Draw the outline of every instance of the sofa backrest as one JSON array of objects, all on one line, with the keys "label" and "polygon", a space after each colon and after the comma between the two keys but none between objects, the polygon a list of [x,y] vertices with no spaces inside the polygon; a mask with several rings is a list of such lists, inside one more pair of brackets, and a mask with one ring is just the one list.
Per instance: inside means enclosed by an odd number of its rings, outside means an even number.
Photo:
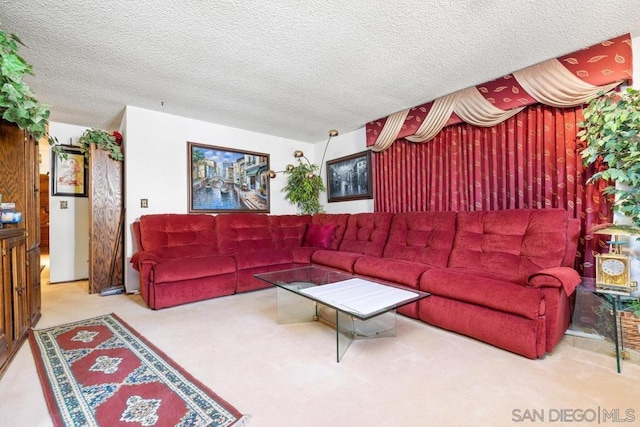
[{"label": "sofa backrest", "polygon": [[455,236],[456,218],[456,212],[408,212],[395,214],[391,222],[388,240],[384,248],[383,257],[418,262],[438,267],[446,267]]},{"label": "sofa backrest", "polygon": [[325,224],[335,224],[335,229],[328,249],[337,250],[341,242],[346,229],[347,224],[350,214],[332,214],[321,213],[313,215],[311,222],[314,224],[324,225]]},{"label": "sofa backrest", "polygon": [[311,223],[311,215],[269,215],[268,220],[273,238],[278,248],[294,248],[302,246],[302,240],[306,230],[307,224]]},{"label": "sofa backrest", "polygon": [[219,214],[217,217],[216,226],[219,249],[222,254],[229,255],[245,252],[249,252],[269,248],[276,248],[275,240],[271,232],[268,216],[266,214],[248,213],[229,213],[227,214]]},{"label": "sofa backrest", "polygon": [[207,245],[209,250],[217,249],[216,228],[216,217],[205,214],[153,214],[141,216],[139,222],[139,229],[140,237],[139,242],[141,246],[139,249],[147,251],[170,247],[193,245]]},{"label": "sofa backrest", "polygon": [[349,215],[346,228],[338,249],[341,251],[361,253],[366,255],[377,256],[382,256],[385,244],[386,244],[393,213],[361,213]]},{"label": "sofa backrest", "polygon": [[576,255],[578,242],[581,228],[581,223],[579,219],[572,218],[568,220],[567,227],[567,238],[566,242],[567,246],[564,259],[562,263],[562,266],[574,268],[576,261]]},{"label": "sofa backrest", "polygon": [[465,212],[457,212],[456,232],[454,243],[449,259],[448,267],[466,267],[470,266],[520,277],[525,277],[542,269],[561,266],[565,259],[567,249],[568,212],[560,209],[518,209],[512,210]]}]

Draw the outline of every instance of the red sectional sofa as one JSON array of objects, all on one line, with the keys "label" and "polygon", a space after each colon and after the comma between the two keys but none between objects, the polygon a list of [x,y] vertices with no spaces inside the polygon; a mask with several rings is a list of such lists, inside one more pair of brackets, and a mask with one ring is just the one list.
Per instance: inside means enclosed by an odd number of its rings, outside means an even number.
[{"label": "red sectional sofa", "polygon": [[355,275],[431,292],[430,297],[400,309],[400,313],[439,327],[454,331],[533,359],[542,357],[560,341],[570,322],[570,296],[580,281],[579,275],[573,268],[580,224],[560,208],[466,212],[433,212],[294,215],[271,215],[244,213],[222,214],[215,216],[200,214],[164,214],[143,216],[133,226],[138,249],[130,261],[140,274],[140,293],[150,308],[158,309],[215,297],[264,288],[270,285],[252,277],[257,273],[314,264],[351,273]]}]

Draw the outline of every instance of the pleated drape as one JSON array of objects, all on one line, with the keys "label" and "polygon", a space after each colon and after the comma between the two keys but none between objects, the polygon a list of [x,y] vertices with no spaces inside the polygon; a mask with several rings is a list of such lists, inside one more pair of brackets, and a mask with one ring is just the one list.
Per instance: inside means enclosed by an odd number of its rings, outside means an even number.
[{"label": "pleated drape", "polygon": [[605,244],[598,238],[590,239],[588,232],[594,225],[612,221],[611,201],[601,194],[607,183],[585,184],[595,170],[584,168],[579,153],[582,147],[576,137],[578,123],[582,118],[582,108],[556,108],[539,104],[527,108],[498,125],[489,128],[460,124],[444,128],[431,142],[416,144],[401,139],[384,152],[373,153],[375,208],[377,212],[490,210],[534,208],[562,208],[568,210],[573,217],[581,220],[581,232],[576,265],[580,273],[589,277],[593,276],[593,257]]}]

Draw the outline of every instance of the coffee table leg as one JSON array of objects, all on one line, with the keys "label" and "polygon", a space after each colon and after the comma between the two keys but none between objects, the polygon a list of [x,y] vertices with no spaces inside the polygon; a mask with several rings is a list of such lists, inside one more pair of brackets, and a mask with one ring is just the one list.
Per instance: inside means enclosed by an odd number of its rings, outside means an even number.
[{"label": "coffee table leg", "polygon": [[367,320],[360,320],[354,317],[336,310],[336,320],[335,324],[336,334],[337,362],[340,362],[349,347],[354,340],[389,337],[395,337],[396,333],[396,311],[393,310]]},{"label": "coffee table leg", "polygon": [[335,320],[336,338],[337,362],[339,363],[347,350],[357,336],[355,328],[355,318],[349,315],[336,310],[336,322]]},{"label": "coffee table leg", "polygon": [[277,320],[278,324],[311,322],[317,320],[315,303],[311,300],[300,296],[288,290],[278,287],[276,291],[277,303]]}]

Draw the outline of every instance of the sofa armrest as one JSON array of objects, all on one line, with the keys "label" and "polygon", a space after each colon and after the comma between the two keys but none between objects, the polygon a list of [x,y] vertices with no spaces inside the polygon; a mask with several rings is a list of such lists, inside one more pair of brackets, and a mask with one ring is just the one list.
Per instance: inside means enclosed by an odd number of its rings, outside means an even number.
[{"label": "sofa armrest", "polygon": [[155,265],[163,259],[151,251],[140,251],[135,253],[134,253],[130,260],[130,262],[135,270],[140,271],[140,265],[144,262],[150,263]]},{"label": "sofa armrest", "polygon": [[567,295],[571,295],[581,281],[581,278],[577,271],[569,267],[554,267],[545,269],[533,274],[528,277],[528,285],[536,288],[549,287],[564,288]]}]

